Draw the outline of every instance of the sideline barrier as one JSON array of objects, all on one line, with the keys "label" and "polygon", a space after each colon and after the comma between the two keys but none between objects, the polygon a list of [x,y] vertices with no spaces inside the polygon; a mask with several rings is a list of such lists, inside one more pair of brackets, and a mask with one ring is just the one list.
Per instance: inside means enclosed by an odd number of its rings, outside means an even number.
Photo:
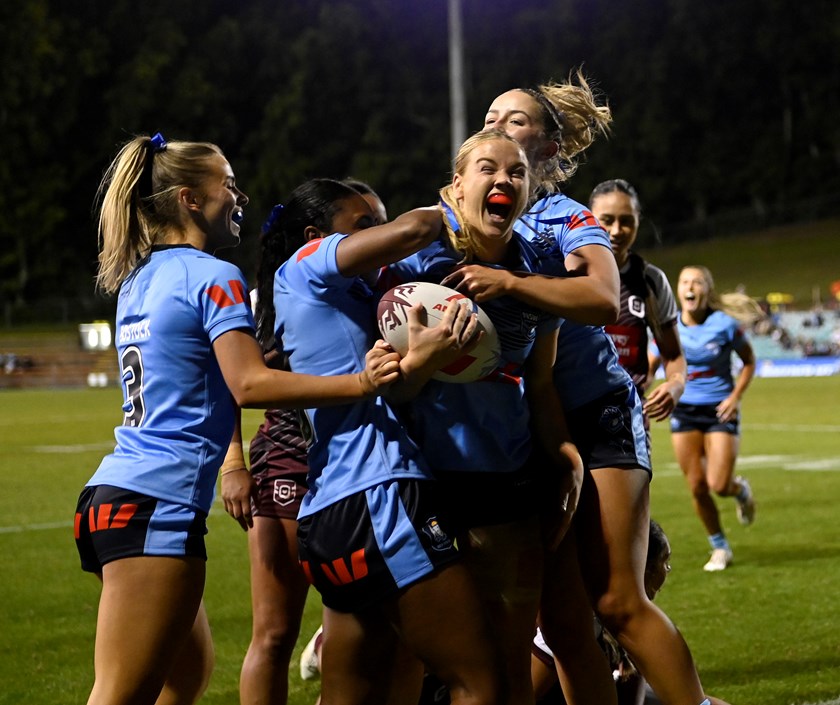
[{"label": "sideline barrier", "polygon": [[818,377],[831,376],[840,373],[840,357],[822,356],[824,357],[809,357],[798,359],[761,359],[757,360],[756,377]]}]

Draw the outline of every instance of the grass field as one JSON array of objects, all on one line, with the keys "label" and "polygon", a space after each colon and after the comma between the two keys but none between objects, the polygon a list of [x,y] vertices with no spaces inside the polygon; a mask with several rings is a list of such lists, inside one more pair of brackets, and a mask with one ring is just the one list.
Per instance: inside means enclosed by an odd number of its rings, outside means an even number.
[{"label": "grass field", "polygon": [[[733,502],[722,503],[722,514],[736,555],[733,567],[722,574],[705,574],[701,569],[708,549],[671,452],[667,429],[660,425],[653,430],[656,471],[652,489],[653,514],[668,532],[673,548],[673,571],[658,601],[686,635],[708,690],[736,705],[787,705],[840,702],[840,525],[837,508],[840,492],[840,423],[836,414],[840,377],[816,379],[757,379],[745,399],[742,455],[739,470],[749,476],[758,499],[757,524],[745,530],[735,522]],[[98,581],[80,571],[72,537],[71,519],[78,492],[112,442],[112,427],[121,419],[118,389],[6,392],[0,393],[0,546],[4,567],[0,586],[0,704],[30,703],[59,705],[84,702],[92,679],[92,651],[98,590]],[[207,604],[217,648],[217,666],[205,703],[236,704],[238,669],[249,639],[250,617],[245,534],[217,506],[209,518]],[[291,705],[314,703],[318,684],[300,682],[295,668],[291,684]],[[307,637],[318,621],[318,601],[310,597],[304,631]],[[246,412],[246,428],[256,428],[258,412]]]}]

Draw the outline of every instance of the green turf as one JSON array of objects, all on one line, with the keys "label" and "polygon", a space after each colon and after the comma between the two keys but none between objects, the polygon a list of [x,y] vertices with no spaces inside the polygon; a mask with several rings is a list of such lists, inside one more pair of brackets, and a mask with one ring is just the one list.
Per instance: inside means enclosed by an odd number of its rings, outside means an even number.
[{"label": "green turf", "polygon": [[[736,524],[732,500],[719,503],[736,556],[731,570],[710,576],[701,570],[708,548],[671,452],[668,430],[660,424],[653,429],[656,474],[652,489],[653,514],[664,526],[673,544],[673,572],[657,600],[687,637],[708,690],[736,705],[796,705],[828,701],[840,697],[840,609],[836,606],[840,579],[840,532],[836,507],[840,492],[840,427],[835,411],[840,392],[840,377],[817,379],[756,379],[745,400],[741,472],[748,475],[759,499],[757,524],[746,529]],[[112,443],[112,429],[121,417],[118,390],[7,391],[0,393],[0,546],[5,568],[0,584],[0,705],[83,703],[92,680],[92,651],[98,590],[97,580],[80,572],[72,538],[71,519],[78,491]],[[236,703],[238,669],[249,639],[250,618],[245,535],[217,506],[209,518],[207,604],[217,648],[217,667],[204,703]],[[317,695],[317,684],[303,683],[292,669],[290,704],[310,705]],[[313,597],[309,603],[304,631],[307,637],[318,624],[318,603]],[[246,411],[245,428],[255,428],[259,414]]]}]

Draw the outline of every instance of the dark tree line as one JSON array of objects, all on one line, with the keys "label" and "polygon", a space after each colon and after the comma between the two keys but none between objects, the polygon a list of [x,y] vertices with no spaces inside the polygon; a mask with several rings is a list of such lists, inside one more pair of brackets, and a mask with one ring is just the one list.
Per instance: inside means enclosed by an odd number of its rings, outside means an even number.
[{"label": "dark tree line", "polygon": [[[161,131],[169,138],[213,140],[225,151],[251,201],[246,218],[244,247],[230,256],[252,273],[256,238],[265,213],[295,185],[312,176],[365,178],[381,192],[392,214],[431,202],[450,171],[446,0],[18,0],[0,5],[0,290],[3,302],[23,303],[46,295],[72,297],[91,295],[97,242],[91,207],[100,175],[119,145],[134,134]],[[665,234],[683,224],[712,222],[715,215],[739,209],[762,215],[810,198],[837,204],[840,187],[840,7],[836,0],[708,0],[463,0],[469,127],[479,129],[488,103],[502,90],[566,77],[580,64],[615,111],[613,136],[594,145],[568,192],[582,201],[596,181],[621,175],[637,184],[647,212]]]}]

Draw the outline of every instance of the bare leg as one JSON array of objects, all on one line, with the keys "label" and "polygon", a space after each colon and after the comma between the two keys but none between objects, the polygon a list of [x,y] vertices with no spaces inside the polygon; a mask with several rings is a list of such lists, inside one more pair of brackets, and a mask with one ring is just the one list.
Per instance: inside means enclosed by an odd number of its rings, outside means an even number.
[{"label": "bare leg", "polygon": [[309,584],[297,560],[296,520],[255,517],[253,527],[248,533],[251,572],[252,638],[242,666],[240,678],[240,702],[244,705],[285,705],[288,698],[288,675],[292,652],[298,637]]},{"label": "bare leg", "polygon": [[215,662],[214,648],[206,611],[202,601],[192,629],[184,646],[173,664],[169,675],[155,705],[191,705],[197,702],[208,686]]},{"label": "bare leg", "polygon": [[718,511],[710,490],[706,472],[706,456],[704,434],[699,431],[672,433],[672,443],[676,458],[682,470],[690,491],[695,511],[709,536],[722,532]]},{"label": "bare leg", "polygon": [[533,704],[534,697],[531,679],[530,649],[534,633],[543,578],[543,565],[544,561],[539,521],[535,518],[519,522],[474,528],[458,540],[465,563],[481,595],[481,601],[495,635],[496,642],[502,649],[510,691],[510,704]]},{"label": "bare leg", "polygon": [[[448,685],[454,705],[501,705],[502,699],[501,663],[480,610],[474,608],[478,601],[472,581],[462,565],[453,564],[404,589],[396,600],[383,611],[373,610],[358,614],[347,614],[324,608],[324,638],[322,646],[322,705],[375,705],[386,702],[395,690],[389,676],[399,639]],[[383,672],[383,663],[390,666]]]},{"label": "bare leg", "polygon": [[681,635],[667,616],[648,599],[644,590],[644,575],[649,527],[649,479],[646,471],[611,468],[601,468],[591,473],[596,484],[599,512],[588,512],[577,517],[583,521],[578,534],[582,545],[580,551],[583,572],[600,620],[628,653],[638,668],[665,705],[698,705],[705,697],[689,649]]},{"label": "bare leg", "polygon": [[[565,698],[570,705],[615,705],[618,701],[609,663],[595,638],[594,613],[581,577],[576,545],[576,522],[555,553],[549,555],[546,562],[546,573],[540,609],[540,625],[546,642],[554,654],[557,671]],[[595,491],[589,474],[581,498],[583,503],[585,495]]]},{"label": "bare leg", "polygon": [[195,626],[204,585],[206,561],[196,558],[138,557],[117,560],[105,565],[103,571],[103,587],[99,605],[95,651],[95,682],[88,701],[88,705],[153,705],[159,696],[172,667]]},{"label": "bare leg", "polygon": [[736,495],[741,488],[733,479],[735,465],[740,444],[740,440],[737,436],[722,432],[714,432],[706,435],[705,449],[707,461],[706,470],[708,484],[712,492],[722,497]]}]

